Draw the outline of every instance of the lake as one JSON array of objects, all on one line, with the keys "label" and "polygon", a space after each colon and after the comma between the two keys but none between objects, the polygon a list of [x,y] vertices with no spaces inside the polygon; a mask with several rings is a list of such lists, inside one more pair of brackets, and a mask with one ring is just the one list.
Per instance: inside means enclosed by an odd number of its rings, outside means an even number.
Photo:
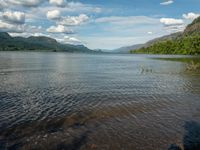
[{"label": "lake", "polygon": [[183,148],[191,147],[196,143],[200,144],[200,74],[186,70],[187,63],[180,61],[172,61],[154,58],[185,58],[193,59],[188,56],[120,55],[114,54],[103,55],[87,54],[80,54],[41,52],[0,52],[0,149],[67,149],[74,150],[79,149],[84,150],[88,149],[107,150],[138,150],[142,149],[155,150],[167,149],[175,143]]}]

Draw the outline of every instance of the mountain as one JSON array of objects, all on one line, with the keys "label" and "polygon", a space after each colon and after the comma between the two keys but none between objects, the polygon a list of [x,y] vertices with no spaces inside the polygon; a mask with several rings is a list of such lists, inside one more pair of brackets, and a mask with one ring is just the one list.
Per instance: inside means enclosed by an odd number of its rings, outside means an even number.
[{"label": "mountain", "polygon": [[3,32],[0,32],[0,51],[17,51],[28,50],[35,51],[33,50],[40,51],[57,51],[72,52],[93,53],[96,51],[91,50],[86,47],[82,45],[78,45],[64,44],[58,43],[55,39],[43,36],[34,37],[36,36],[31,36],[27,38],[21,37],[12,37],[7,33]]},{"label": "mountain", "polygon": [[108,51],[106,52],[114,53],[127,54],[128,54],[130,50],[133,50],[138,49],[144,46],[143,44],[135,44],[137,45],[128,46],[119,48],[114,50]]},{"label": "mountain", "polygon": [[0,39],[5,40],[6,39],[10,39],[11,38],[9,34],[4,32],[0,32]]},{"label": "mountain", "polygon": [[129,52],[134,53],[139,53],[158,54],[175,54],[194,55],[199,55],[200,53],[200,17],[196,18],[191,24],[189,24],[183,32],[176,33],[153,40],[148,42],[141,48],[137,50],[132,50]]}]

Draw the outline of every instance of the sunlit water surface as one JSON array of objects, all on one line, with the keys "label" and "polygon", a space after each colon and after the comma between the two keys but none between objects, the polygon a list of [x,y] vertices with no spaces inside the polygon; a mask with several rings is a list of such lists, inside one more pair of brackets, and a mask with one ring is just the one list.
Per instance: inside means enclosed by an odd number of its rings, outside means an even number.
[{"label": "sunlit water surface", "polygon": [[176,57],[174,56],[123,55],[99,55],[79,54],[57,53],[25,52],[0,52],[0,149],[73,149],[122,150],[138,150],[142,149],[153,150],[167,149],[171,144],[175,143],[181,147],[187,144],[187,139],[192,140],[193,132],[200,132],[200,75],[198,74],[184,71],[186,64],[181,62],[152,59],[152,57]]}]

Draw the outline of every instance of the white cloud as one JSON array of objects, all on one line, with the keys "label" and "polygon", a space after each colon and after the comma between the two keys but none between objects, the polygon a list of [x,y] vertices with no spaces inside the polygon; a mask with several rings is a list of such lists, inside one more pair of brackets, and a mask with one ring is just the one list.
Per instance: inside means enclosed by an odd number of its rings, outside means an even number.
[{"label": "white cloud", "polygon": [[30,36],[45,36],[50,37],[48,34],[44,33],[44,29],[40,26],[36,26],[26,25],[27,24],[23,25],[23,33],[13,32],[9,32],[10,35],[15,36],[29,37]]},{"label": "white cloud", "polygon": [[[54,6],[43,7],[43,9],[41,11],[48,9],[48,10],[51,9],[58,9],[63,11],[61,12],[69,12],[84,13],[100,13],[102,10],[103,9],[94,5],[86,4],[80,3],[82,2],[68,1],[64,3],[58,7],[56,4],[56,3],[60,4],[58,3],[60,1],[56,0],[51,0],[53,5]],[[59,3],[61,4],[63,3]]]},{"label": "white cloud", "polygon": [[89,17],[88,16],[84,14],[80,14],[79,16],[72,16],[62,17],[60,21],[59,20],[58,24],[69,26],[75,26],[80,25],[88,21],[89,19]]},{"label": "white cloud", "polygon": [[160,3],[162,5],[169,5],[174,3],[174,1],[173,0],[170,0]]},{"label": "white cloud", "polygon": [[40,33],[35,33],[32,35],[38,37],[41,36],[50,37],[50,35],[42,33],[38,32]]},{"label": "white cloud", "polygon": [[25,32],[34,33],[38,33],[43,31],[43,28],[40,26],[24,25],[25,29]]},{"label": "white cloud", "polygon": [[45,1],[47,0],[6,0],[6,2],[14,5],[19,5],[29,7],[36,7]]},{"label": "white cloud", "polygon": [[49,3],[53,5],[55,5],[59,7],[65,7],[66,5],[66,1],[64,0],[49,0]]},{"label": "white cloud", "polygon": [[47,14],[47,18],[51,20],[55,20],[60,18],[61,16],[60,15],[60,11],[58,10],[50,10],[52,11],[48,11]]},{"label": "white cloud", "polygon": [[147,32],[147,34],[154,34],[152,33],[154,32],[151,31]]},{"label": "white cloud", "polygon": [[160,22],[167,26],[176,25],[180,25],[184,24],[184,21],[181,19],[167,18],[162,18],[161,17]]},{"label": "white cloud", "polygon": [[0,10],[2,10],[8,7],[8,5],[4,0],[0,0]]},{"label": "white cloud", "polygon": [[34,33],[25,32],[21,33],[8,33],[13,37],[20,37],[18,36],[23,37],[27,37],[25,38],[32,36],[38,36],[36,37],[41,36],[50,37],[50,35],[42,33]]},{"label": "white cloud", "polygon": [[62,25],[57,25],[59,26],[52,26],[46,30],[48,31],[46,32],[55,33],[60,33],[73,34],[74,32],[74,31]]},{"label": "white cloud", "polygon": [[7,32],[22,33],[24,30],[24,26],[23,25],[19,25],[7,23],[2,21],[1,19],[0,22],[0,32]]},{"label": "white cloud", "polygon": [[[62,19],[67,18],[65,16],[75,15],[80,14],[93,14],[101,11],[101,8],[94,6],[95,5],[84,4],[77,2],[67,2],[67,6],[65,7],[58,7],[50,5],[47,3],[43,3],[45,4],[40,7],[32,8],[28,10],[26,9],[25,8],[26,16],[26,21],[29,22],[40,22],[38,21],[44,22],[49,21],[45,18],[47,17],[47,12],[49,11],[56,10],[60,11],[60,13],[64,15],[62,18]],[[23,9],[19,7],[18,7],[21,11]],[[59,22],[56,23],[59,24]]]},{"label": "white cloud", "polygon": [[80,42],[78,43],[82,42],[76,38],[67,36],[65,36],[64,39],[68,41],[76,42]]},{"label": "white cloud", "polygon": [[171,26],[166,26],[164,27],[167,32],[172,33],[177,32],[181,32],[185,29],[186,25],[173,25]]},{"label": "white cloud", "polygon": [[191,12],[187,14],[183,14],[183,18],[186,19],[193,20],[199,17],[200,15],[200,14],[196,14],[196,13]]},{"label": "white cloud", "polygon": [[64,36],[64,38],[62,39],[58,39],[57,38],[58,42],[66,44],[72,44],[79,45],[83,43],[78,39],[74,37]]},{"label": "white cloud", "polygon": [[13,32],[15,33],[11,32],[8,32],[10,36],[15,37],[28,37],[32,35],[32,34],[26,32],[20,33]]},{"label": "white cloud", "polygon": [[17,12],[5,11],[7,12],[0,12],[0,31],[3,32],[7,32],[20,33],[24,32],[25,28],[25,24],[24,26],[25,20],[25,14],[23,12],[19,12],[15,11]]},{"label": "white cloud", "polygon": [[160,21],[164,26],[164,28],[167,32],[171,33],[176,32],[180,32],[184,30],[186,26],[186,25],[182,19],[168,18],[161,18]]},{"label": "white cloud", "polygon": [[15,12],[8,11],[0,13],[0,18],[6,22],[13,24],[24,24],[25,22],[25,14],[22,12],[16,12],[18,11]]},{"label": "white cloud", "polygon": [[94,6],[94,5],[85,4],[78,2],[70,1],[72,2],[68,2],[65,8],[65,11],[72,12],[80,12],[84,13],[82,12],[87,12],[100,13],[102,10],[102,8]]},{"label": "white cloud", "polygon": [[145,16],[128,16],[122,17],[116,16],[112,16],[110,17],[106,17],[98,18],[94,21],[97,23],[110,23],[120,25],[128,25],[143,24],[155,24],[159,22],[158,19]]}]

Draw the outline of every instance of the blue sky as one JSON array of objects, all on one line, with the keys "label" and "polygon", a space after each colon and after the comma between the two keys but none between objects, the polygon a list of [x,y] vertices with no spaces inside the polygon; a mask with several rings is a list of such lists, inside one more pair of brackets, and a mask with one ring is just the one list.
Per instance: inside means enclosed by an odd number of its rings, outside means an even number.
[{"label": "blue sky", "polygon": [[4,32],[8,32],[13,36],[22,36],[26,37],[31,36],[48,36],[57,39],[58,42],[73,44],[83,44],[92,49],[113,49],[125,46],[147,42],[147,41],[157,37],[176,32],[181,31],[200,14],[200,0],[75,0],[68,1],[66,0],[0,0],[0,31]]}]

